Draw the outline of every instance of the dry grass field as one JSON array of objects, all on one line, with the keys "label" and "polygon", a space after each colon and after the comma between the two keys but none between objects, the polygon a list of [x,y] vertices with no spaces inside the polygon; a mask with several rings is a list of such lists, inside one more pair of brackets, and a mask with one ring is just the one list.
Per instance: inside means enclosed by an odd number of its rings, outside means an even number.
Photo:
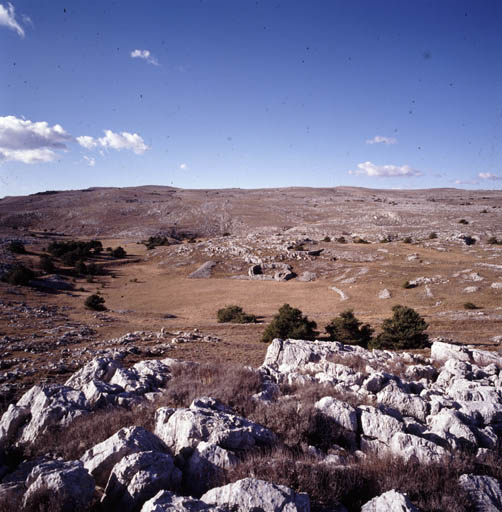
[{"label": "dry grass field", "polygon": [[[501,199],[495,192],[437,191],[373,191],[362,189],[285,189],[265,191],[191,191],[145,187],[138,189],[96,189],[0,200],[0,216],[3,220],[4,260],[21,262],[38,272],[40,257],[51,240],[100,238],[104,248],[122,246],[128,254],[123,261],[100,256],[94,260],[107,271],[90,281],[62,265],[61,269],[74,289],[49,293],[40,288],[0,284],[0,331],[3,369],[14,377],[5,376],[3,382],[32,384],[40,379],[60,380],[70,371],[101,349],[117,346],[106,342],[134,331],[165,332],[165,343],[178,332],[198,329],[201,334],[219,337],[219,343],[187,343],[164,347],[170,357],[203,361],[230,361],[257,366],[262,363],[267,346],[259,340],[266,326],[281,305],[288,302],[316,321],[321,338],[326,324],[345,309],[352,308],[358,318],[377,329],[396,303],[415,308],[429,323],[428,334],[498,350],[502,327],[502,258],[502,246],[487,243],[490,236],[501,238]],[[219,324],[216,317],[217,309],[233,303],[260,318],[257,324]],[[174,234],[181,223],[187,234],[176,243],[148,250],[141,242],[153,234]],[[158,344],[157,338],[144,339],[127,357],[131,361],[152,356],[147,348]],[[105,299],[107,311],[99,313],[84,308],[85,298],[97,292]],[[287,264],[297,277],[286,281],[275,281],[270,266]],[[73,338],[71,346],[58,342],[59,335],[89,326],[95,333]],[[208,260],[216,263],[209,278],[191,279],[187,276]],[[11,239],[22,239],[29,254],[9,255],[5,245]],[[29,308],[55,307],[62,318],[39,318]],[[247,278],[250,265],[261,262],[268,280]],[[299,280],[304,271],[315,273],[315,279],[307,283]],[[156,203],[161,213],[171,212],[160,222],[152,208]],[[473,236],[477,243],[466,245],[464,236]],[[26,304],[29,310],[16,314],[19,304]],[[403,288],[404,282],[417,280],[415,287]],[[15,370],[29,367],[33,370],[16,375]],[[467,302],[473,303],[478,309],[464,309]],[[385,289],[391,298],[378,298]]]}]

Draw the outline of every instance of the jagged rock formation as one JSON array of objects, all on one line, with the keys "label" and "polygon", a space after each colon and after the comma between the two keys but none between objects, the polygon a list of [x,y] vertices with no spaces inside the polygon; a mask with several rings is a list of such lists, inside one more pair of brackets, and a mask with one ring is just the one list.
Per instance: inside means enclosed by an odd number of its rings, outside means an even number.
[{"label": "jagged rock formation", "polygon": [[[263,365],[254,371],[260,377],[261,391],[248,398],[263,407],[295,400],[294,394],[285,394],[283,390],[314,385],[326,393],[313,404],[313,409],[337,429],[339,440],[344,449],[333,443],[327,452],[313,446],[307,447],[308,453],[321,464],[350,467],[366,457],[388,455],[424,465],[451,462],[458,450],[469,450],[479,462],[498,457],[502,439],[502,359],[499,354],[437,341],[432,346],[430,358],[417,354],[365,349],[333,342],[276,339],[269,346]],[[63,510],[79,510],[88,506],[95,496],[95,484],[102,489],[101,503],[105,510],[126,512],[195,511],[218,511],[309,512],[309,496],[289,487],[257,478],[246,478],[229,482],[225,480],[248,456],[281,445],[278,436],[270,429],[237,414],[224,403],[212,397],[198,397],[187,407],[178,408],[155,406],[152,432],[140,426],[127,426],[85,451],[78,461],[66,461],[49,457],[25,461],[15,469],[0,460],[0,498],[14,509],[34,507],[42,495],[56,496]],[[73,375],[62,385],[34,386],[15,404],[11,404],[0,420],[0,445],[5,452],[15,445],[28,448],[39,443],[43,436],[57,428],[64,429],[77,419],[109,406],[133,408],[149,403],[162,395],[164,388],[175,385],[172,374],[173,365],[192,365],[170,359],[143,361],[125,369],[117,358],[102,357],[92,361]],[[470,499],[474,511],[500,510],[502,503],[501,483],[487,474],[463,474],[457,483]],[[418,511],[417,506],[404,494],[391,489],[363,504],[362,511]]]}]

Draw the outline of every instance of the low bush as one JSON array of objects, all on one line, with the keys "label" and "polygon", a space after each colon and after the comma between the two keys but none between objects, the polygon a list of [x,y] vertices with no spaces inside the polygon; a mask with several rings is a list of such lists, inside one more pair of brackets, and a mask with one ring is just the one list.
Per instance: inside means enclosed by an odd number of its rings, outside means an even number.
[{"label": "low bush", "polygon": [[89,309],[97,311],[102,311],[106,310],[105,302],[104,298],[99,295],[95,294],[88,296],[85,301],[85,306]]},{"label": "low bush", "polygon": [[372,337],[374,331],[369,324],[362,324],[355,316],[352,309],[348,309],[332,320],[325,328],[331,341],[338,341],[345,344],[352,344],[361,346],[366,348]]},{"label": "low bush", "polygon": [[329,236],[325,236],[322,241],[325,242],[331,242],[331,238]]},{"label": "low bush", "polygon": [[475,310],[480,308],[473,303],[471,302],[467,302],[463,304],[464,309],[469,310]]},{"label": "low bush", "polygon": [[217,318],[219,323],[237,323],[241,324],[246,323],[255,323],[257,320],[256,316],[251,314],[246,314],[240,306],[234,305],[230,305],[217,311]]},{"label": "low bush", "polygon": [[18,254],[24,254],[27,252],[23,243],[17,240],[14,241],[11,241],[7,246],[7,248],[10,252]]},{"label": "low bush", "polygon": [[55,267],[53,262],[51,258],[50,257],[46,255],[42,255],[40,258],[39,266],[42,271],[48,273],[52,273],[55,271]]},{"label": "low bush", "polygon": [[403,243],[410,244],[413,242],[412,238],[408,236],[403,239]]},{"label": "low bush", "polygon": [[382,326],[382,331],[370,344],[370,348],[385,349],[420,349],[429,346],[429,342],[428,335],[424,332],[428,326],[424,319],[413,309],[402,305],[396,305],[392,308],[393,316],[384,320]]},{"label": "low bush", "polygon": [[315,322],[310,320],[298,309],[292,307],[288,304],[284,304],[279,310],[278,314],[274,316],[273,320],[267,327],[262,337],[262,342],[267,342],[271,341],[275,338],[280,338],[285,339],[289,338],[293,339],[314,340],[317,334],[315,330],[317,326]]},{"label": "low bush", "polygon": [[114,258],[119,259],[125,258],[127,253],[126,252],[121,246],[119,246],[111,251],[110,255]]},{"label": "low bush", "polygon": [[347,243],[346,242],[346,240],[344,236],[339,236],[341,237],[336,238],[336,242],[343,244]]},{"label": "low bush", "polygon": [[21,264],[16,264],[6,274],[3,279],[8,283],[12,285],[17,285],[24,286],[28,285],[31,280],[35,278],[34,272],[30,269]]},{"label": "low bush", "polygon": [[460,224],[467,225],[470,223],[465,219],[460,219],[458,223]]},{"label": "low bush", "polygon": [[502,245],[502,241],[500,241],[495,237],[493,236],[488,239],[487,243],[491,245]]},{"label": "low bush", "polygon": [[437,239],[438,237],[437,233],[435,232],[431,232],[429,235],[429,239]]}]

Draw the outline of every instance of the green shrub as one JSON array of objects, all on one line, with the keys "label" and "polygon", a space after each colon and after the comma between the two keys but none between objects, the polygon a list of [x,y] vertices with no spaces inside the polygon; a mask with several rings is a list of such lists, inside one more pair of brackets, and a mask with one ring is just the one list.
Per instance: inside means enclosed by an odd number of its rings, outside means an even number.
[{"label": "green shrub", "polygon": [[325,236],[322,241],[325,242],[331,242],[331,238],[329,236]]},{"label": "green shrub", "polygon": [[34,272],[30,269],[21,264],[17,264],[10,269],[4,277],[4,280],[8,283],[14,285],[19,285],[23,286],[28,285],[31,280],[35,278]]},{"label": "green shrub", "polygon": [[408,236],[403,239],[403,243],[410,244],[413,242],[412,238]]},{"label": "green shrub", "polygon": [[266,329],[262,337],[262,341],[267,342],[271,341],[275,338],[287,339],[288,338],[295,339],[314,340],[317,334],[315,330],[317,326],[314,321],[310,321],[307,317],[302,315],[302,313],[299,309],[293,308],[288,304],[284,304],[280,309]]},{"label": "green shrub", "polygon": [[346,240],[344,236],[341,236],[336,239],[336,240],[338,243],[345,244],[346,242]]},{"label": "green shrub", "polygon": [[235,305],[230,305],[218,310],[217,313],[218,323],[239,323],[241,324],[246,323],[255,323],[257,319],[255,315],[248,314],[244,313],[243,309],[239,306]]},{"label": "green shrub", "polygon": [[469,246],[472,245],[473,245],[476,243],[476,239],[468,235],[463,237],[464,243]]},{"label": "green shrub", "polygon": [[413,309],[402,305],[395,305],[392,309],[393,313],[393,317],[385,319],[382,325],[382,332],[373,340],[369,343],[371,348],[386,349],[418,349],[427,347],[429,344],[428,335],[424,332],[428,326],[424,319]]},{"label": "green shrub", "polygon": [[47,273],[52,273],[56,270],[55,269],[52,259],[48,256],[47,255],[43,255],[40,257],[40,261],[39,265],[41,270]]},{"label": "green shrub", "polygon": [[104,305],[105,301],[104,298],[99,295],[95,294],[88,296],[85,301],[85,306],[89,309],[91,309],[97,311],[102,311],[106,310],[106,306]]},{"label": "green shrub", "polygon": [[438,237],[437,233],[435,232],[431,232],[429,235],[429,239],[437,239]]},{"label": "green shrub", "polygon": [[356,236],[357,237],[353,238],[353,243],[360,244],[369,244],[369,242],[363,238]]},{"label": "green shrub", "polygon": [[83,260],[79,260],[76,264],[75,266],[75,270],[78,274],[85,275],[88,273],[88,269]]},{"label": "green shrub", "polygon": [[467,302],[463,304],[464,309],[469,310],[475,310],[480,308],[473,303],[471,302]]},{"label": "green shrub", "polygon": [[18,254],[24,254],[27,252],[23,243],[17,240],[15,240],[10,242],[7,246],[7,248],[10,252]]},{"label": "green shrub", "polygon": [[113,258],[120,259],[125,257],[126,255],[126,251],[120,246],[115,249],[110,252],[112,253],[110,253]]},{"label": "green shrub", "polygon": [[362,324],[354,315],[353,310],[348,309],[332,320],[325,328],[329,336],[331,341],[338,341],[345,344],[352,344],[361,346],[366,348],[372,337],[374,331],[369,324]]}]

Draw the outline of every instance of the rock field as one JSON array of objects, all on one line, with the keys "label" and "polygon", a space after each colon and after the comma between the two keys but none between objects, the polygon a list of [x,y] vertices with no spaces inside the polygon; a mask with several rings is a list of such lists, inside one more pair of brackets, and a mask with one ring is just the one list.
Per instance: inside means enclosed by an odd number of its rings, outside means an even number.
[{"label": "rock field", "polygon": [[[235,480],[231,476],[248,457],[277,448],[282,442],[276,432],[238,414],[216,398],[199,396],[187,407],[160,406],[165,392],[176,387],[180,369],[189,373],[194,363],[168,359],[142,361],[124,369],[119,355],[95,357],[62,384],[35,385],[7,409],[0,421],[1,472],[0,497],[14,509],[32,510],[45,493],[57,498],[62,510],[87,510],[154,511],[251,510],[306,512],[319,506],[302,490],[252,476]],[[337,432],[336,443],[320,448],[310,444],[302,448],[318,464],[339,469],[350,468],[371,457],[392,457],[427,467],[431,464],[450,464],[464,452],[477,460],[479,473],[460,474],[457,482],[474,512],[502,510],[502,482],[487,474],[490,460],[500,461],[502,434],[502,357],[496,353],[439,341],[433,343],[429,357],[413,353],[373,350],[331,342],[276,339],[269,346],[262,367],[249,370],[259,377],[261,390],[246,399],[271,410],[282,402],[295,403],[302,388],[317,386],[323,396],[313,406]],[[15,449],[30,453],[30,448],[100,410],[115,414],[118,409],[136,410],[152,416],[151,430],[135,425],[124,426],[106,439],[86,448],[78,460],[65,460],[51,453],[14,462],[10,453]],[[400,489],[388,489],[362,505],[361,511],[415,511],[421,509]],[[354,510],[354,504],[343,500],[329,504],[329,510]]]}]

